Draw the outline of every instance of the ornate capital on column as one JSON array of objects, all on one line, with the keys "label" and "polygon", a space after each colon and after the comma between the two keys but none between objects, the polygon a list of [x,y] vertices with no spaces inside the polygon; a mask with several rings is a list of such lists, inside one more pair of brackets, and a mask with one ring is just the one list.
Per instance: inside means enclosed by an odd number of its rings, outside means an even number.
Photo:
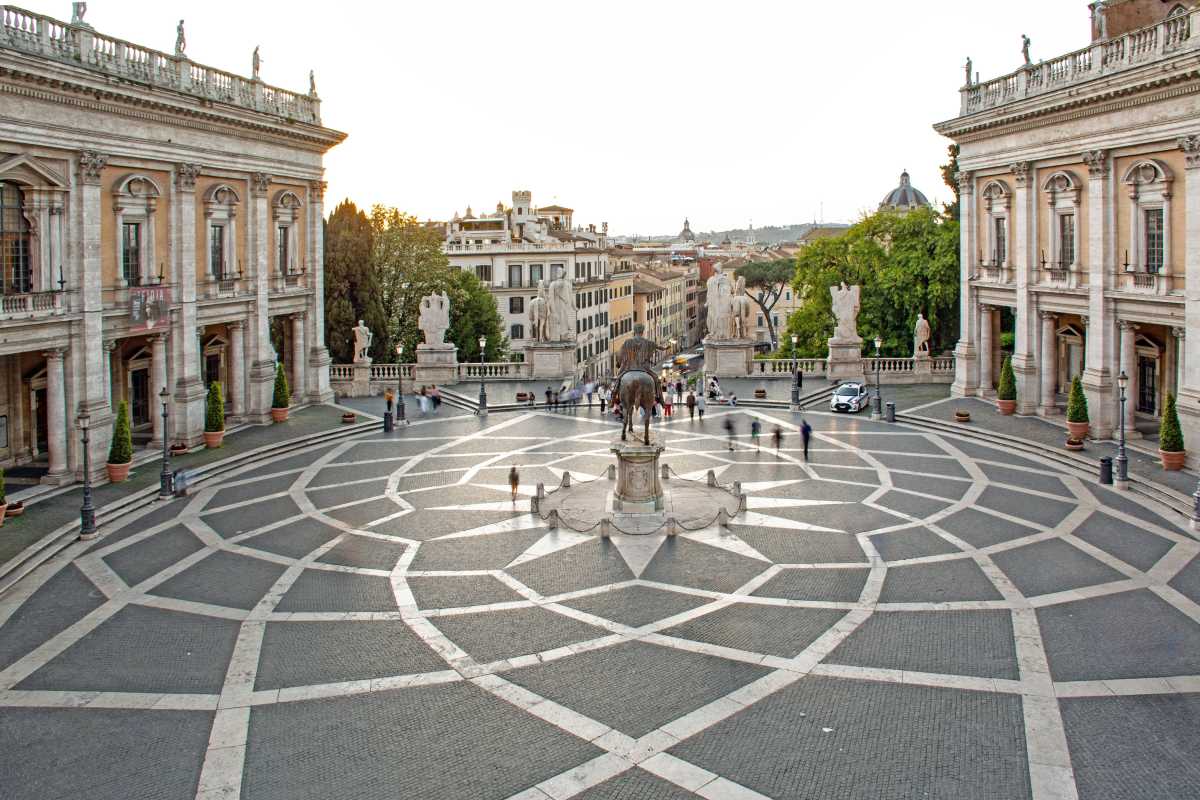
[{"label": "ornate capital on column", "polygon": [[1171,327],[1171,333],[1176,339],[1180,340],[1184,340],[1186,337],[1186,331],[1184,328],[1176,327]]},{"label": "ornate capital on column", "polygon": [[1095,177],[1107,177],[1110,171],[1110,164],[1107,150],[1098,149],[1086,152],[1082,154],[1082,159],[1087,166],[1090,176]]},{"label": "ornate capital on column", "polygon": [[258,194],[265,194],[269,189],[272,177],[269,173],[256,172],[251,175],[251,191]]},{"label": "ornate capital on column", "polygon": [[292,317],[294,321],[302,321],[306,318],[307,312],[306,310],[300,310],[293,313]]},{"label": "ornate capital on column", "polygon": [[226,323],[227,328],[231,330],[243,330],[245,327],[245,320],[235,320]]},{"label": "ornate capital on column", "polygon": [[196,180],[200,173],[202,165],[189,163],[178,163],[176,166],[175,178],[176,186],[180,191],[186,191],[191,192],[195,190]]},{"label": "ornate capital on column", "polygon": [[168,335],[166,332],[162,332],[153,334],[148,337],[152,343],[164,343],[167,341]]},{"label": "ornate capital on column", "polygon": [[111,340],[107,341],[104,341],[102,346],[104,351],[109,354],[116,348],[117,342],[116,340]]},{"label": "ornate capital on column", "polygon": [[993,310],[993,306],[986,304],[979,304],[979,313],[982,315],[990,315],[994,309]]},{"label": "ornate capital on column", "polygon": [[62,361],[65,357],[66,347],[60,348],[53,348],[42,353],[43,357],[47,359],[47,361]]},{"label": "ornate capital on column", "polygon": [[1027,185],[1029,170],[1029,162],[1025,161],[1017,162],[1010,165],[1010,169],[1013,173],[1016,186],[1023,187]]},{"label": "ornate capital on column", "polygon": [[1087,329],[1090,325],[1090,317],[1087,315],[1080,315],[1080,319],[1083,326]]},{"label": "ornate capital on column", "polygon": [[1039,313],[1039,317],[1044,321],[1056,321],[1058,316],[1058,312],[1051,311],[1047,310],[1040,310]]},{"label": "ornate capital on column", "polygon": [[108,160],[108,156],[93,150],[82,150],[79,154],[79,173],[81,182],[87,185],[99,185],[102,171]]},{"label": "ornate capital on column", "polygon": [[955,179],[959,188],[960,195],[968,195],[974,193],[974,172],[967,170],[960,170],[955,175]]},{"label": "ornate capital on column", "polygon": [[322,180],[314,180],[309,184],[312,197],[316,200],[321,200],[327,187],[327,182]]},{"label": "ornate capital on column", "polygon": [[1185,159],[1186,169],[1190,170],[1195,169],[1200,169],[1200,134],[1182,137],[1178,138],[1178,145],[1185,153]]},{"label": "ornate capital on column", "polygon": [[1128,331],[1134,332],[1138,330],[1138,325],[1132,321],[1124,320],[1119,320],[1118,324],[1120,329],[1123,331],[1129,330]]}]

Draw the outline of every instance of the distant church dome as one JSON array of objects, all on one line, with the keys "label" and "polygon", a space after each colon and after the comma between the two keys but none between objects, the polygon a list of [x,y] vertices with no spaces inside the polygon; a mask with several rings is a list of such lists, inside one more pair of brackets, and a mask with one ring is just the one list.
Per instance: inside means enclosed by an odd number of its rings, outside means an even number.
[{"label": "distant church dome", "polygon": [[931,205],[924,194],[911,185],[909,173],[902,171],[899,186],[888,193],[880,203],[880,210],[888,209],[906,211],[921,207],[926,207]]},{"label": "distant church dome", "polygon": [[682,242],[695,242],[695,236],[691,229],[689,220],[685,218],[683,229],[676,238],[677,241]]}]

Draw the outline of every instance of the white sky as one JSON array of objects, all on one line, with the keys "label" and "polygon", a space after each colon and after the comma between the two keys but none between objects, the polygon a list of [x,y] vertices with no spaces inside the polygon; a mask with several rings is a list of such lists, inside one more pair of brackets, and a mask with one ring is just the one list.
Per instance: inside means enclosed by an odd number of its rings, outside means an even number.
[{"label": "white sky", "polygon": [[[185,18],[189,58],[248,76],[252,49],[260,43],[265,82],[306,92],[308,70],[315,69],[324,123],[350,135],[326,157],[328,209],[347,196],[363,208],[379,201],[425,218],[446,219],[456,210],[490,211],[516,188],[532,189],[535,204],[561,203],[576,209],[576,224],[609,222],[613,234],[676,233],[687,215],[696,231],[810,221],[850,221],[875,206],[907,167],[915,186],[937,201],[950,196],[937,171],[949,143],[931,130],[930,124],[956,115],[967,55],[984,81],[1019,67],[1021,33],[1031,36],[1033,60],[1052,58],[1088,44],[1089,20],[1086,0],[862,0],[858,2],[664,0],[569,2],[458,0],[454,2],[275,2],[91,0],[86,20],[103,33],[171,53],[178,19]],[[69,1],[22,0],[17,5],[67,21]]]}]

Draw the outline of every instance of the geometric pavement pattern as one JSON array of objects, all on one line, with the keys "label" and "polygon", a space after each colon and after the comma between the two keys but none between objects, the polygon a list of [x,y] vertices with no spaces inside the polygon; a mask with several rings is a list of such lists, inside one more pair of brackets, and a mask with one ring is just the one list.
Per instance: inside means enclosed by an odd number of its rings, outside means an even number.
[{"label": "geometric pavement pattern", "polygon": [[[673,536],[593,536],[546,527],[527,504],[537,482],[603,480],[616,423],[585,412],[419,421],[390,437],[369,436],[253,464],[186,498],[158,505],[90,543],[78,543],[0,599],[0,797],[311,798],[897,798],[1155,798],[1192,796],[1200,782],[1200,544],[1138,497],[1114,493],[1037,460],[955,437],[827,414],[809,415],[817,430],[806,462],[791,414],[731,409],[695,423],[677,415],[656,427],[676,475],[741,482],[748,506],[729,523]],[[723,436],[724,416],[745,433],[753,417],[787,432],[781,450]],[[521,469],[523,499],[513,504],[506,481],[513,463]]]}]

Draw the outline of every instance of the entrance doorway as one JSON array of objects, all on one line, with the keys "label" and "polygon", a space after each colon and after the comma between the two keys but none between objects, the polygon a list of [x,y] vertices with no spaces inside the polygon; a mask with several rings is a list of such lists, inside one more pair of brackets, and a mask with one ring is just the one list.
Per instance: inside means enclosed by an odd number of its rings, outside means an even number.
[{"label": "entrance doorway", "polygon": [[1157,390],[1157,359],[1143,356],[1139,356],[1138,361],[1138,383],[1137,412],[1153,415],[1157,414],[1156,400]]},{"label": "entrance doorway", "polygon": [[34,389],[33,396],[35,407],[35,428],[34,445],[35,455],[48,453],[47,408],[46,388]]},{"label": "entrance doorway", "polygon": [[131,372],[130,377],[130,407],[131,423],[135,427],[151,424],[150,411],[149,369],[138,369]]}]

